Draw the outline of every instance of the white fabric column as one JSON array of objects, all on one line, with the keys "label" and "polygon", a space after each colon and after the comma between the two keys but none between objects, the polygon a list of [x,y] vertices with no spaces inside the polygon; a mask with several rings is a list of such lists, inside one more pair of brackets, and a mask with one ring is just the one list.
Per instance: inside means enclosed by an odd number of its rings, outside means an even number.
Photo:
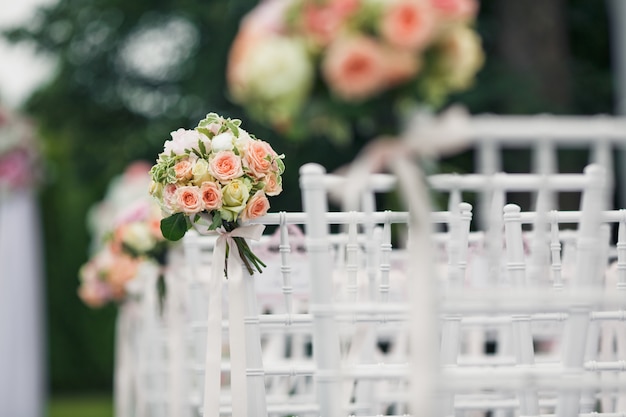
[{"label": "white fabric column", "polygon": [[0,194],[0,407],[2,415],[17,417],[35,417],[44,415],[45,390],[44,377],[44,327],[42,318],[43,308],[43,284],[40,224],[36,207],[34,191],[30,190],[20,190],[9,194]]}]

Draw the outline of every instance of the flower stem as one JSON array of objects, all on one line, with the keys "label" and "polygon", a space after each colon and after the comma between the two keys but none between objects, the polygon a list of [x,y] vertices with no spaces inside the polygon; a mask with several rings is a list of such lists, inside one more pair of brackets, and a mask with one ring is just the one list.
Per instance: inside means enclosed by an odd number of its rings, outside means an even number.
[{"label": "flower stem", "polygon": [[[262,267],[266,267],[266,264],[261,261],[252,251],[244,237],[234,237],[233,240],[235,241],[240,257],[250,275],[254,274],[255,270],[262,274]],[[229,232],[237,228],[237,224],[235,222],[231,222],[223,221],[223,225],[225,230]]]}]

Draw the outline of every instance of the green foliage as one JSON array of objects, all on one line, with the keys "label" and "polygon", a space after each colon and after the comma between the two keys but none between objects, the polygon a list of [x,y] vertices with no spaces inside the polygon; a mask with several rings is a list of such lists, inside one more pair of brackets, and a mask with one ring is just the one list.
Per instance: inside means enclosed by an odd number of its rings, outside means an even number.
[{"label": "green foliage", "polygon": [[80,397],[53,397],[50,402],[48,408],[48,417],[113,417],[113,402],[110,397],[96,396],[82,396]]},{"label": "green foliage", "polygon": [[165,218],[161,220],[160,228],[163,235],[166,239],[173,241],[177,241],[183,238],[185,234],[189,228],[190,224],[187,217],[184,213],[175,213],[170,216]]}]

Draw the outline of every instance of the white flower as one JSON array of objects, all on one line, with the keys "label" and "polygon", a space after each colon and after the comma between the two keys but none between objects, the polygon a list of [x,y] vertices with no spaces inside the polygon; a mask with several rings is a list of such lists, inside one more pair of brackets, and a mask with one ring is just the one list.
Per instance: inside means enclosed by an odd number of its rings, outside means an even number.
[{"label": "white flower", "polygon": [[232,150],[234,145],[233,144],[234,135],[228,131],[215,136],[212,140],[212,144],[211,144],[213,152],[218,152],[228,150]]},{"label": "white flower", "polygon": [[156,239],[146,223],[144,222],[134,222],[136,223],[131,223],[125,228],[123,237],[122,239],[124,243],[138,252],[143,253],[147,252],[153,248],[156,243]]},{"label": "white flower", "polygon": [[172,140],[165,141],[164,148],[164,153],[169,156],[172,152],[176,155],[182,155],[186,153],[185,150],[199,150],[198,142],[202,141],[207,151],[211,149],[210,140],[205,135],[195,130],[186,130],[181,128],[171,133]]},{"label": "white flower", "polygon": [[252,139],[248,133],[248,132],[240,128],[239,129],[239,137],[235,138],[234,143],[235,146],[237,150],[241,153],[243,153],[244,149],[246,148],[248,143],[252,141]]},{"label": "white flower", "polygon": [[454,89],[461,90],[469,87],[473,81],[477,72],[484,63],[484,54],[481,45],[481,41],[478,35],[473,30],[466,26],[462,25],[458,25],[446,35],[442,42],[443,64],[448,85]]},{"label": "white flower", "polygon": [[308,90],[313,74],[312,66],[303,43],[298,41],[282,37],[270,37],[251,50],[246,65],[248,72],[246,77],[251,87],[259,96],[270,99],[290,95],[295,91]]},{"label": "white flower", "polygon": [[243,56],[232,67],[231,79],[235,81],[230,84],[231,91],[238,102],[253,105],[270,120],[277,121],[291,118],[293,114],[298,112],[307,96],[312,86],[314,75],[313,65],[303,42],[279,36],[269,36],[260,41],[253,42],[244,49]]}]

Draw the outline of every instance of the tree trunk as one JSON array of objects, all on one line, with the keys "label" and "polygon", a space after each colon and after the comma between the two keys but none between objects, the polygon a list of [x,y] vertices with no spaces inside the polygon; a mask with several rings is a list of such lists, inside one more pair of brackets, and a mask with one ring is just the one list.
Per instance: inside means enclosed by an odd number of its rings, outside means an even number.
[{"label": "tree trunk", "polygon": [[518,76],[535,88],[546,106],[546,111],[566,110],[570,103],[571,93],[571,75],[569,69],[569,54],[566,15],[566,0],[498,0],[495,5],[499,24],[498,37],[498,49],[506,64]]}]

